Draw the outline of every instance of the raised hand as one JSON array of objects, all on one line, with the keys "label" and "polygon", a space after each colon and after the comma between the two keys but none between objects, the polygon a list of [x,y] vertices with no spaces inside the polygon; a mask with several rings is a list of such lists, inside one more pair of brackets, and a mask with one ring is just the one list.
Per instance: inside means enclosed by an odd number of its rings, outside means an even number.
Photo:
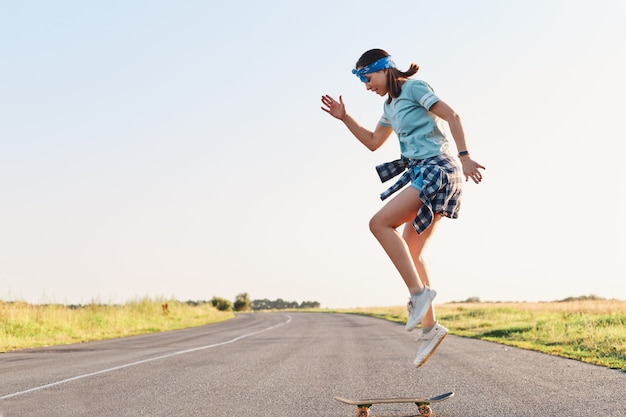
[{"label": "raised hand", "polygon": [[337,101],[328,95],[324,95],[321,99],[324,106],[320,108],[337,119],[341,120],[345,117],[346,113],[345,106],[342,99],[341,94],[339,97],[339,101]]}]

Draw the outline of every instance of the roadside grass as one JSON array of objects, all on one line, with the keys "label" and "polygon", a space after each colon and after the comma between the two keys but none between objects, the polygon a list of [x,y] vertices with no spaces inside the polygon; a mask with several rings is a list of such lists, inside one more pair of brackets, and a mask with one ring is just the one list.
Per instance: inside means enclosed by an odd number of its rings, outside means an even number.
[{"label": "roadside grass", "polygon": [[[532,303],[453,303],[436,305],[437,319],[454,334],[465,337],[474,338],[546,353],[589,363],[626,371],[626,301],[612,300],[585,300],[579,301]],[[373,308],[340,310],[338,312],[367,315],[401,323],[406,321],[407,316],[405,307],[377,307]]]},{"label": "roadside grass", "polygon": [[[193,327],[234,318],[234,313],[218,311],[210,304],[191,305],[172,300],[157,300],[141,299],[122,305],[108,305],[95,303],[82,306],[48,305],[34,305],[21,302],[0,302],[0,352],[26,348],[75,343]],[[166,311],[163,304],[167,304]]]},{"label": "roadside grass", "polygon": [[[564,302],[521,303],[449,303],[435,306],[438,318],[454,335],[479,339],[541,352],[626,371],[626,301],[612,300],[575,300]],[[110,305],[95,303],[82,306],[48,305],[33,305],[21,302],[0,302],[0,352],[34,347],[76,343],[193,327],[234,318],[234,313],[219,311],[209,303],[193,305],[172,300],[159,300],[141,299],[122,305]],[[407,314],[404,306],[328,310],[316,309],[307,311],[359,314],[376,317],[400,323],[406,322]],[[167,303],[167,312],[162,306]]]}]

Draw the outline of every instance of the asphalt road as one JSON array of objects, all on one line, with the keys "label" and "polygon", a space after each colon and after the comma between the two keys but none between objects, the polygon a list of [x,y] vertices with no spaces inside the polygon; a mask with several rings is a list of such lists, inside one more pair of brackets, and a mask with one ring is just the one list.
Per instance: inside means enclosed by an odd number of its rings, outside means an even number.
[{"label": "asphalt road", "polygon": [[[219,417],[250,416],[292,417],[297,416],[355,416],[357,408],[334,401],[333,397],[431,396],[454,391],[455,397],[432,406],[436,417],[523,416],[609,417],[626,416],[626,373],[487,342],[448,336],[430,361],[418,370],[411,365],[415,352],[414,334],[405,331],[403,326],[370,317],[314,313],[269,313],[265,314],[243,314],[231,321],[186,330],[58,347],[30,349],[0,355],[0,417],[109,416],[215,416]],[[388,404],[372,406],[372,416],[413,416],[419,414],[414,404]]]}]

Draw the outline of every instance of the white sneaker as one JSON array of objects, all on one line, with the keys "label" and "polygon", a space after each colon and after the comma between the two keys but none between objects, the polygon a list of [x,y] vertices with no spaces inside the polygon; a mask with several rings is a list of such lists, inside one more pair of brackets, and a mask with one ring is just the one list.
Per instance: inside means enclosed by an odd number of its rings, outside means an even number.
[{"label": "white sneaker", "polygon": [[417,339],[418,347],[417,355],[414,361],[414,365],[419,368],[431,357],[436,349],[448,333],[448,329],[447,329],[438,323],[436,323],[433,329],[426,334],[422,333]]},{"label": "white sneaker", "polygon": [[416,327],[426,313],[436,295],[436,291],[432,290],[426,286],[423,292],[418,295],[411,296],[407,304],[408,318],[405,329],[411,332]]}]

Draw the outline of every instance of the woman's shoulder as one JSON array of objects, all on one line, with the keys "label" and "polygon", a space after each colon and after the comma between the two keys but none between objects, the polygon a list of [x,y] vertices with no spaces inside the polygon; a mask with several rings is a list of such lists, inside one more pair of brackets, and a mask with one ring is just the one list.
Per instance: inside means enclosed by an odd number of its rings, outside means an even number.
[{"label": "woman's shoulder", "polygon": [[402,86],[400,95],[402,95],[406,97],[414,100],[418,100],[423,96],[428,94],[432,94],[435,92],[430,85],[426,81],[419,79],[407,79]]},{"label": "woman's shoulder", "polygon": [[401,93],[407,98],[428,109],[439,99],[430,85],[425,81],[417,79],[410,79],[406,81]]},{"label": "woman's shoulder", "polygon": [[407,80],[404,85],[408,87],[409,88],[417,88],[417,89],[421,88],[425,88],[432,91],[432,87],[426,81],[419,79],[407,79]]}]

